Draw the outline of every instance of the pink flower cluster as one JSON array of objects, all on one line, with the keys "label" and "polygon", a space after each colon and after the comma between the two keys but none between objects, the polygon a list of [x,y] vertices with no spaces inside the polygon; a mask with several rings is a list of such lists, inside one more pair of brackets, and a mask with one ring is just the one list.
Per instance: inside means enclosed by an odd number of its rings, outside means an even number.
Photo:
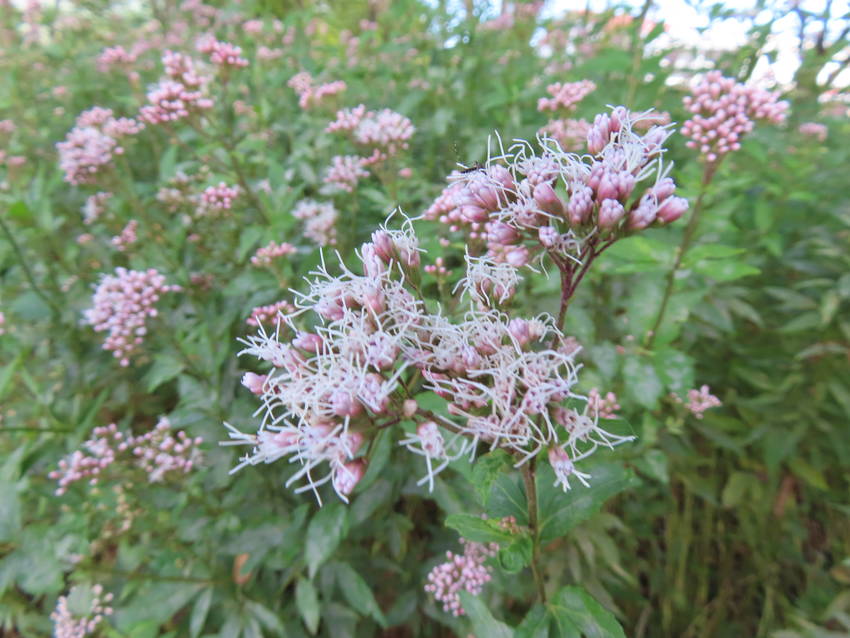
[{"label": "pink flower cluster", "polygon": [[235,200],[241,195],[241,188],[237,185],[229,185],[224,182],[219,182],[219,184],[210,186],[204,189],[200,196],[200,202],[197,209],[198,216],[208,216],[220,214],[231,209]]},{"label": "pink flower cluster", "polygon": [[723,77],[719,71],[711,71],[694,87],[693,94],[683,99],[684,105],[694,116],[682,126],[681,133],[690,139],[687,144],[689,148],[697,149],[709,164],[717,162],[728,153],[739,149],[742,138],[753,129],[756,119],[778,124],[785,121],[789,103],[779,100],[778,93],[738,83],[732,78]]},{"label": "pink flower cluster", "polygon": [[169,123],[195,115],[213,107],[213,101],[207,96],[206,88],[210,81],[208,77],[201,75],[197,70],[194,60],[185,54],[165,51],[162,60],[167,77],[162,80],[148,91],[147,96],[148,104],[140,108],[140,118],[151,124]]},{"label": "pink flower cluster", "polygon": [[597,388],[592,388],[588,395],[588,411],[592,416],[604,419],[614,419],[618,417],[616,413],[620,408],[616,395],[612,392],[608,392],[603,398]]},{"label": "pink flower cluster", "polygon": [[76,125],[68,134],[65,140],[56,144],[60,162],[60,167],[63,171],[65,181],[75,185],[94,183],[101,172],[112,163],[113,157],[124,153],[124,149],[119,143],[120,138],[138,133],[144,125],[130,118],[114,118],[111,110],[97,107],[84,112],[77,118]]},{"label": "pink flower cluster", "polygon": [[800,125],[798,129],[799,133],[805,136],[814,138],[823,143],[828,137],[828,127],[823,124],[815,122],[805,122]]},{"label": "pink flower cluster", "polygon": [[551,121],[538,131],[538,135],[550,137],[559,143],[562,149],[569,151],[578,151],[584,146],[590,127],[590,123],[583,119],[557,119]]},{"label": "pink flower cluster", "polygon": [[354,155],[348,155],[344,156],[334,156],[331,161],[331,166],[328,168],[323,181],[335,190],[344,191],[349,193],[353,191],[360,179],[368,177],[370,173],[363,167],[366,165],[366,159],[362,157]]},{"label": "pink flower cluster", "polygon": [[675,394],[671,394],[671,398],[675,402],[681,404],[698,419],[702,419],[705,411],[712,408],[723,405],[719,398],[710,393],[710,389],[708,385],[703,385],[698,389],[690,389],[687,393],[687,403]]},{"label": "pink flower cluster", "polygon": [[112,237],[111,243],[118,251],[123,252],[138,240],[137,234],[138,222],[137,220],[130,220],[119,235]]},{"label": "pink flower cluster", "polygon": [[288,85],[295,90],[299,97],[299,106],[305,110],[318,106],[328,98],[346,91],[347,86],[344,81],[335,81],[318,85],[314,85],[314,78],[307,72],[300,72],[294,76],[289,80]]},{"label": "pink flower cluster", "polygon": [[253,308],[250,315],[246,321],[247,324],[254,327],[258,327],[262,325],[275,325],[281,313],[287,314],[294,311],[294,308],[290,302],[286,300],[282,300],[275,303]]},{"label": "pink flower cluster", "polygon": [[615,241],[619,236],[646,228],[654,223],[665,224],[677,220],[688,207],[687,200],[674,196],[675,186],[662,165],[663,145],[670,133],[665,127],[652,126],[643,136],[635,132],[635,126],[647,114],[633,114],[623,107],[615,107],[610,114],[598,114],[587,134],[588,156],[565,152],[557,145],[544,145],[542,154],[536,155],[527,143],[518,143],[501,156],[507,165],[491,162],[486,166],[450,175],[451,183],[425,213],[425,218],[438,220],[451,232],[463,232],[474,251],[484,243],[492,259],[519,267],[529,263],[535,251],[548,253],[556,261],[581,259],[587,242]]},{"label": "pink flower cluster", "polygon": [[116,68],[129,71],[135,63],[138,57],[137,52],[125,50],[122,46],[106,47],[97,58],[96,62],[97,70],[104,73]]},{"label": "pink flower cluster", "polygon": [[432,594],[437,602],[441,603],[445,612],[458,616],[464,615],[465,611],[461,604],[459,593],[465,591],[473,595],[479,595],[485,584],[491,580],[492,569],[484,564],[487,559],[496,555],[499,548],[497,543],[483,544],[461,539],[464,550],[462,554],[456,554],[450,551],[446,553],[447,561],[434,567],[428,575],[425,591]]},{"label": "pink flower cluster", "polygon": [[58,482],[57,496],[65,495],[70,485],[84,480],[91,486],[98,485],[107,470],[117,462],[124,461],[144,471],[150,482],[161,482],[168,473],[188,473],[198,462],[200,453],[197,447],[202,441],[201,437],[191,438],[180,430],[175,437],[170,434],[171,426],[167,418],[162,417],[153,429],[144,434],[136,435],[119,431],[115,423],[94,428],[91,437],[82,444],[82,448],[74,451],[67,459],[59,460],[58,469],[49,473],[48,477]]},{"label": "pink flower cluster", "polygon": [[415,132],[415,128],[410,120],[401,114],[388,109],[377,111],[366,111],[364,104],[352,109],[344,109],[337,112],[336,119],[325,128],[326,132],[346,131],[350,133],[354,142],[371,154],[370,162],[383,161],[409,148],[409,142]]},{"label": "pink flower cluster", "polygon": [[93,306],[84,313],[85,322],[93,326],[95,331],[108,333],[102,348],[113,352],[114,356],[119,359],[122,366],[128,366],[132,355],[139,349],[147,333],[146,319],[157,316],[156,303],[162,294],[180,290],[179,286],[165,284],[165,277],[154,269],[143,271],[129,270],[119,267],[113,275],[105,275],[96,289],[93,299]]},{"label": "pink flower cluster", "polygon": [[337,243],[336,223],[339,215],[333,204],[328,202],[320,203],[309,199],[305,199],[298,202],[292,212],[294,217],[304,222],[303,235],[320,246],[331,246]]},{"label": "pink flower cluster", "polygon": [[241,47],[232,44],[227,42],[219,41],[213,38],[202,38],[198,43],[198,49],[200,52],[208,55],[212,63],[220,67],[242,68],[247,67],[249,63],[247,59],[241,57],[242,51]]},{"label": "pink flower cluster", "polygon": [[110,593],[103,594],[103,586],[97,584],[92,587],[90,595],[91,599],[89,608],[86,614],[81,617],[75,615],[69,605],[69,597],[63,596],[59,597],[55,608],[49,617],[54,623],[54,638],[83,638],[94,635],[106,617],[113,614],[113,609],[109,604],[114,596]]},{"label": "pink flower cluster", "polygon": [[251,262],[254,266],[263,267],[271,265],[274,260],[280,257],[293,254],[298,250],[291,244],[285,242],[278,244],[273,241],[257,250],[255,254],[251,257]]},{"label": "pink flower cluster", "polygon": [[548,86],[546,91],[553,97],[549,98],[540,98],[538,101],[538,111],[555,111],[559,110],[572,111],[580,101],[596,89],[595,83],[589,80],[582,80],[582,81],[570,83],[555,83]]},{"label": "pink flower cluster", "polygon": [[[561,406],[568,398],[585,398],[571,392],[578,375],[572,356],[558,347],[563,337],[550,317],[510,318],[500,309],[516,292],[520,279],[515,268],[484,258],[467,257],[466,277],[457,285],[471,308],[457,323],[439,313],[431,313],[413,293],[422,267],[418,241],[408,219],[401,230],[380,229],[357,252],[363,274],[356,274],[343,265],[340,277],[330,276],[323,262],[306,293],[299,293],[292,313],[277,316],[273,331],[261,326],[258,334],[247,337],[244,353],[253,355],[273,366],[260,384],[252,377],[246,383],[263,401],[263,423],[255,436],[231,429],[232,444],[252,445],[254,452],[244,457],[238,467],[290,457],[304,466],[288,483],[307,478],[307,485],[297,489],[314,489],[338,476],[340,459],[315,446],[315,428],[322,423],[324,435],[336,437],[354,434],[367,441],[381,428],[404,419],[418,424],[398,443],[426,460],[427,474],[419,481],[433,486],[433,476],[481,442],[517,453],[522,463],[556,444],[574,461],[586,458],[600,446],[611,447],[631,439],[603,431],[595,418]],[[446,417],[419,411],[418,402],[407,394],[405,376],[422,379],[421,393],[433,393],[446,401]],[[330,472],[321,479],[312,475],[317,465],[330,460]],[[450,439],[444,439],[442,428],[454,433]],[[358,461],[354,449],[346,461]],[[313,319],[301,319],[310,311]]]}]

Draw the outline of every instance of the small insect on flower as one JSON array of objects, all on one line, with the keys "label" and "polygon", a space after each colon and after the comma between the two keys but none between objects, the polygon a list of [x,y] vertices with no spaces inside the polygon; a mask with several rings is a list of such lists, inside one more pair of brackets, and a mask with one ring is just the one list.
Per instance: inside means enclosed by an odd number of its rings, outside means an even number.
[{"label": "small insect on flower", "polygon": [[475,161],[471,166],[462,168],[458,173],[465,174],[472,173],[477,171],[481,171],[485,170],[485,166],[479,161]]}]

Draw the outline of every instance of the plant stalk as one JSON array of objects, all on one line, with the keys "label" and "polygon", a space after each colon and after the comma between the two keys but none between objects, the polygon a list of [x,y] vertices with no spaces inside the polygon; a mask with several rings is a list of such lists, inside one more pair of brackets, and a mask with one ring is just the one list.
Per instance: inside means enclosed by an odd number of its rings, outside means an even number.
[{"label": "plant stalk", "polygon": [[546,604],[546,593],[543,579],[539,564],[540,554],[539,535],[538,507],[535,474],[535,460],[533,459],[521,467],[524,482],[528,507],[528,524],[532,537],[533,548],[532,553],[531,567],[536,586],[538,599],[542,604]]}]

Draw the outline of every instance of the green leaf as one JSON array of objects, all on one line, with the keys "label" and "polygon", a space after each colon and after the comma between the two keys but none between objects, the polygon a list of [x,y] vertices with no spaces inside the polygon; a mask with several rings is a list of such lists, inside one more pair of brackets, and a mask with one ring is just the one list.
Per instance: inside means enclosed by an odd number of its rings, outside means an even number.
[{"label": "green leaf", "polygon": [[374,618],[382,628],[386,628],[386,620],[374,597],[371,589],[364,579],[349,565],[345,563],[337,564],[337,575],[342,592],[349,604],[362,615]]},{"label": "green leaf", "polygon": [[177,358],[167,354],[157,354],[152,364],[143,378],[143,383],[146,383],[147,392],[151,392],[161,385],[177,377],[183,370],[186,367],[184,362]]},{"label": "green leaf", "polygon": [[17,490],[17,485],[12,482],[0,481],[0,541],[12,541],[17,535],[21,526],[21,512],[20,501]]},{"label": "green leaf", "polygon": [[682,268],[687,269],[695,267],[702,262],[710,260],[729,259],[744,252],[743,249],[715,244],[708,244],[695,247],[688,251],[682,261]]},{"label": "green leaf", "polygon": [[540,523],[540,542],[544,545],[562,536],[600,510],[605,501],[622,491],[639,483],[632,472],[619,463],[611,462],[592,465],[583,465],[579,469],[590,474],[589,488],[574,482],[573,488],[565,492],[559,487],[555,487],[555,473],[548,464],[539,464],[537,482]]},{"label": "green leaf", "polygon": [[459,594],[462,606],[471,621],[475,635],[484,638],[513,638],[514,634],[513,630],[506,624],[494,618],[483,602],[477,597],[466,591],[461,591]]},{"label": "green leaf", "polygon": [[538,603],[531,608],[521,623],[515,630],[515,638],[549,638],[550,633],[549,628],[551,620],[549,615],[545,607]]},{"label": "green leaf", "polygon": [[502,472],[503,469],[510,466],[510,456],[504,449],[497,449],[478,458],[472,470],[471,480],[482,504],[486,507],[493,484]]},{"label": "green leaf", "polygon": [[332,555],[347,532],[347,509],[339,503],[330,503],[325,505],[315,514],[310,523],[307,531],[305,552],[310,578],[314,576],[319,567]]},{"label": "green leaf", "polygon": [[471,514],[452,514],[446,518],[445,525],[457,531],[461,537],[474,542],[484,543],[495,542],[510,542],[514,539],[512,534],[500,526],[498,520],[486,519]]},{"label": "green leaf", "polygon": [[296,585],[295,596],[296,606],[310,634],[314,635],[318,628],[320,617],[320,608],[317,593],[311,581],[302,578],[297,581]]},{"label": "green leaf", "polygon": [[630,357],[625,362],[623,368],[623,375],[626,382],[627,393],[630,398],[643,407],[650,409],[654,408],[663,391],[663,385],[653,365],[647,361],[634,357]]},{"label": "green leaf", "polygon": [[618,274],[636,273],[654,271],[667,271],[672,267],[674,256],[674,251],[670,242],[643,236],[633,236],[619,241],[606,251],[604,259],[611,264],[611,271]]},{"label": "green leaf", "polygon": [[492,487],[488,501],[487,512],[490,517],[498,519],[512,515],[520,525],[527,525],[528,517],[526,498],[520,477],[516,473],[499,475]]},{"label": "green leaf", "polygon": [[652,353],[653,364],[659,378],[669,392],[674,392],[678,394],[682,394],[689,389],[694,387],[694,362],[692,358],[681,351],[668,347],[663,347]]},{"label": "green leaf", "polygon": [[211,604],[214,590],[211,587],[203,591],[197,599],[193,608],[190,618],[190,637],[195,638],[202,632]]},{"label": "green leaf", "polygon": [[747,276],[759,274],[761,271],[757,268],[741,261],[734,261],[704,260],[693,265],[693,271],[721,282],[726,282],[738,279]]},{"label": "green leaf", "polygon": [[546,605],[558,629],[557,635],[562,638],[580,637],[589,638],[625,638],[625,633],[613,614],[607,610],[583,589],[575,586],[563,587]]}]

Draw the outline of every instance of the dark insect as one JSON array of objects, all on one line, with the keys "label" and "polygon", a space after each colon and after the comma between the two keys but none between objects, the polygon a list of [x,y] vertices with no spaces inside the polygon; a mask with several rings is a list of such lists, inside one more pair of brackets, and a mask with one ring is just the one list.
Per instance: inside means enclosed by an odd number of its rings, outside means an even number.
[{"label": "dark insect", "polygon": [[485,166],[480,162],[476,161],[469,167],[460,170],[460,173],[464,174],[486,169]]}]

